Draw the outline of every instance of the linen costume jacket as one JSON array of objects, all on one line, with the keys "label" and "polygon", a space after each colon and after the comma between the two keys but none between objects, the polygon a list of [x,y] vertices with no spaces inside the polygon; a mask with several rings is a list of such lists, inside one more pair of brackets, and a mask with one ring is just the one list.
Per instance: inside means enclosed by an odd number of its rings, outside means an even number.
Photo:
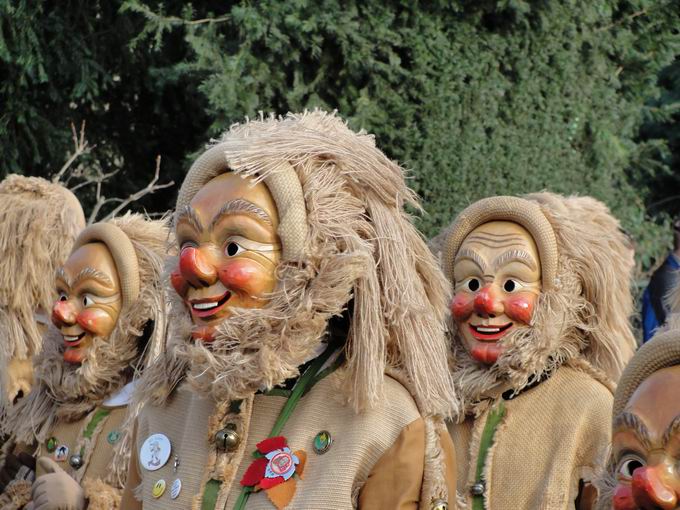
[{"label": "linen costume jacket", "polygon": [[[281,432],[293,451],[305,450],[306,458],[303,477],[298,480],[294,498],[287,508],[317,508],[332,509],[366,508],[404,509],[431,508],[419,504],[423,487],[427,425],[406,388],[393,378],[385,376],[386,389],[383,406],[358,414],[344,404],[337,388],[343,375],[340,369],[317,382],[301,400]],[[287,398],[284,391],[275,389],[267,394],[258,394],[243,406],[252,406],[247,435],[233,452],[219,452],[211,439],[221,426],[231,420],[220,420],[214,402],[198,395],[185,383],[177,389],[164,409],[147,405],[138,418],[132,461],[122,507],[126,509],[201,509],[205,492],[201,493],[201,483],[210,467],[206,461],[216,454],[218,465],[222,457],[227,457],[229,477],[223,483],[228,490],[221,489],[213,509],[232,509],[242,489],[239,482],[253,459],[256,444],[267,437]],[[168,437],[173,449],[169,461],[159,471],[148,471],[140,465],[138,455],[146,437],[159,431]],[[449,489],[449,508],[455,508],[455,460],[450,440],[444,432],[440,439],[442,443],[442,463],[446,463],[446,478]],[[251,494],[244,508],[270,510],[275,508],[263,491]],[[320,454],[313,449],[314,437],[323,430],[330,433],[333,442],[327,452]],[[159,499],[152,495],[153,485],[163,479],[168,487]],[[182,488],[178,497],[172,500],[170,486],[175,479],[180,479]],[[173,464],[175,454],[179,459],[179,466],[175,471]],[[132,492],[143,500],[137,502]]]},{"label": "linen costume jacket", "polygon": [[[489,405],[477,418],[467,415],[462,423],[450,423],[448,427],[455,446],[458,469],[458,491],[467,508],[502,509],[506,508],[559,510],[573,509],[582,483],[592,483],[598,469],[604,464],[611,437],[610,421],[613,398],[612,390],[586,372],[567,366],[561,366],[551,377],[509,399],[511,392],[506,393],[501,389],[489,395]],[[477,468],[480,457],[480,444],[484,428],[490,413],[502,403],[506,411],[497,427],[480,473]],[[473,485],[484,483],[484,496],[472,495]],[[483,506],[473,506],[474,499],[483,500]]]},{"label": "linen costume jacket", "polygon": [[[113,466],[119,448],[124,438],[124,428],[128,412],[127,402],[115,402],[111,398],[79,419],[71,420],[62,419],[51,428],[46,440],[34,446],[18,445],[14,448],[16,454],[23,450],[36,458],[44,456],[53,460],[68,474],[82,486],[89,503],[88,508],[97,510],[112,509],[119,507],[124,480],[115,478]],[[12,483],[0,497],[0,507],[4,510],[20,510],[30,501],[31,483],[26,481],[18,481]],[[79,455],[82,460],[82,465],[76,469],[69,461],[73,455]],[[39,463],[35,474],[36,478],[44,474]]]}]

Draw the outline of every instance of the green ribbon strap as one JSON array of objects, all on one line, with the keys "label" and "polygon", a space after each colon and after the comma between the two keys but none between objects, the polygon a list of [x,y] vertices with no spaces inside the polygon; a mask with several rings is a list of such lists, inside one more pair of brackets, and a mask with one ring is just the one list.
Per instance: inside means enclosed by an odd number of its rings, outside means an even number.
[{"label": "green ribbon strap", "polygon": [[[492,445],[497,428],[506,413],[504,402],[502,399],[498,405],[490,411],[480,440],[479,451],[475,474],[475,485],[480,484],[485,485],[484,474],[484,468],[488,454],[488,452]],[[477,495],[473,494],[472,499],[472,510],[484,510],[484,494]]]}]

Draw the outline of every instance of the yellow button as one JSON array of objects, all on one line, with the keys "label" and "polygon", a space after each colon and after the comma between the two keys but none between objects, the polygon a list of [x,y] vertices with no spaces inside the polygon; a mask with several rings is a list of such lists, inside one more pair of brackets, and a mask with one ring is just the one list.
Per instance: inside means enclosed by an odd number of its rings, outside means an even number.
[{"label": "yellow button", "polygon": [[161,479],[156,482],[153,487],[152,492],[153,497],[157,499],[161,497],[164,493],[166,489],[166,484],[165,480]]}]

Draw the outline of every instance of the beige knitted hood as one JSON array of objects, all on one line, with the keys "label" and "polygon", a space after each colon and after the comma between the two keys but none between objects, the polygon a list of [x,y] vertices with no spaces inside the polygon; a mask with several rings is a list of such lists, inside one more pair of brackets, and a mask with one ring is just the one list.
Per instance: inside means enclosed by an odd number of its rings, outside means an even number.
[{"label": "beige knitted hood", "polygon": [[[612,421],[615,421],[618,416],[625,408],[632,395],[641,384],[654,373],[662,369],[680,364],[680,315],[675,313],[668,316],[666,324],[647,342],[636,352],[623,372],[616,389],[612,414]],[[599,478],[597,484],[599,495],[597,508],[603,510],[611,507],[612,497],[617,484],[616,466],[611,455],[605,471]]]},{"label": "beige knitted hood", "polygon": [[467,405],[472,405],[493,387],[508,386],[517,391],[565,363],[587,371],[610,384],[617,380],[624,366],[635,350],[636,343],[628,320],[632,310],[632,299],[629,287],[634,264],[632,247],[605,205],[590,197],[565,197],[550,193],[536,193],[522,197],[494,197],[477,202],[462,212],[447,232],[441,251],[442,262],[449,279],[453,279],[453,261],[463,240],[474,228],[490,221],[503,220],[515,222],[527,229],[536,243],[541,259],[543,289],[530,328],[517,329],[502,340],[507,348],[492,367],[482,366],[472,359],[464,348],[454,323],[449,320],[454,354],[454,376]]},{"label": "beige knitted hood", "polygon": [[[412,383],[417,398],[426,404],[425,411],[448,414],[453,406],[453,389],[446,374],[446,344],[443,325],[446,283],[428,249],[404,210],[405,204],[419,208],[415,195],[405,184],[402,169],[376,148],[373,136],[352,132],[337,115],[318,112],[272,117],[234,126],[191,167],[178,197],[178,212],[188,204],[195,193],[211,178],[229,170],[265,182],[276,203],[281,220],[278,232],[283,246],[282,260],[277,269],[279,285],[264,309],[237,309],[218,328],[210,348],[189,342],[191,325],[188,311],[176,295],[172,300],[171,331],[164,360],[145,375],[145,386],[160,403],[185,375],[194,387],[221,402],[247,397],[262,387],[271,387],[298,375],[298,366],[308,359],[326,333],[330,318],[350,314],[344,394],[357,410],[368,407],[382,397],[384,373],[387,368],[399,369]],[[169,267],[176,267],[177,260],[169,260]]]},{"label": "beige knitted hood", "polygon": [[[41,349],[41,335],[36,323],[34,313],[40,309],[48,315],[55,295],[54,283],[48,275],[53,275],[56,269],[66,260],[76,236],[85,226],[85,218],[79,202],[71,192],[62,186],[37,177],[26,177],[12,174],[5,178],[0,184],[0,291],[0,371],[5,375],[7,364],[11,359],[28,359]],[[0,377],[1,394],[6,395],[4,377]]]},{"label": "beige knitted hood", "polygon": [[14,434],[17,441],[29,443],[34,440],[43,441],[56,421],[62,419],[69,421],[78,419],[98,405],[107,397],[120,388],[133,376],[144,368],[153,352],[157,352],[165,334],[164,295],[161,285],[162,262],[165,255],[169,232],[165,220],[152,221],[139,214],[128,214],[122,217],[88,227],[76,241],[74,249],[90,242],[102,242],[107,245],[114,259],[121,283],[123,298],[122,308],[113,332],[108,338],[95,338],[86,360],[80,366],[63,362],[64,343],[60,332],[52,325],[44,337],[43,352],[36,357],[35,368],[36,385],[31,393],[18,404],[5,425],[5,432]]}]

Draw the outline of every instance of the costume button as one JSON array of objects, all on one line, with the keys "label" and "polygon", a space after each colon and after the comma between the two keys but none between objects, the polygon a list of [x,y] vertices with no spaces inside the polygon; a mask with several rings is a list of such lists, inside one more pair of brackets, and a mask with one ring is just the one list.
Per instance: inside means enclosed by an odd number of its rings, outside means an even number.
[{"label": "costume button", "polygon": [[75,454],[70,456],[69,460],[69,464],[72,468],[76,470],[83,466],[83,460],[81,455],[77,454]]},{"label": "costume button", "polygon": [[446,501],[438,499],[438,500],[433,501],[432,508],[432,510],[448,510],[448,504]]},{"label": "costume button", "polygon": [[225,428],[217,432],[215,436],[215,441],[218,448],[222,450],[229,451],[234,449],[238,446],[240,442],[240,438],[239,434],[235,430],[235,425],[229,423]]},{"label": "costume button", "polygon": [[333,440],[331,433],[325,430],[318,433],[315,437],[313,443],[313,448],[315,452],[320,455],[326,453],[330,448],[332,444]]},{"label": "costume button", "polygon": [[58,443],[58,441],[56,437],[50,437],[46,442],[46,448],[48,453],[52,453],[56,450]]},{"label": "costume button", "polygon": [[480,482],[473,484],[470,489],[471,494],[474,496],[480,496],[484,494],[485,488],[484,484],[483,482]]}]

